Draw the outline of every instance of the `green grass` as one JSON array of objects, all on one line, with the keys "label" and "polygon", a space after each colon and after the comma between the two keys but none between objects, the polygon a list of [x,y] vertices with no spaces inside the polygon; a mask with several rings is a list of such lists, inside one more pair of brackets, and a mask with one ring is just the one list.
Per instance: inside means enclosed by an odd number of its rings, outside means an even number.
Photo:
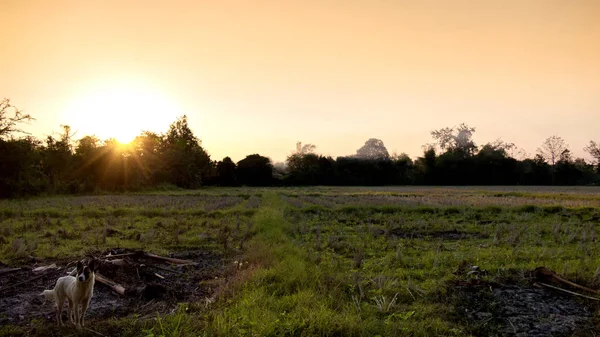
[{"label": "green grass", "polygon": [[[600,247],[596,244],[600,220],[600,189],[544,189],[540,192],[535,189],[435,188],[317,188],[210,189],[206,192],[162,192],[152,195],[166,200],[144,199],[136,204],[134,199],[95,199],[95,205],[64,207],[54,199],[0,203],[0,262],[17,264],[29,255],[51,259],[78,256],[91,246],[99,249],[118,246],[163,252],[189,248],[220,249],[218,237],[222,226],[235,228],[238,221],[252,224],[253,236],[245,247],[243,259],[249,267],[231,275],[220,290],[218,300],[206,309],[200,304],[186,304],[176,313],[147,320],[123,319],[106,322],[97,329],[101,332],[119,331],[120,335],[177,336],[469,336],[468,325],[456,314],[453,282],[466,277],[456,271],[467,262],[489,272],[482,279],[501,282],[526,283],[525,273],[543,265],[583,284],[593,285],[600,262]],[[198,199],[220,197],[240,197],[242,201],[214,211],[207,211],[200,205],[186,201],[193,197]],[[256,207],[244,206],[256,194],[262,198]],[[287,201],[296,198],[304,200],[303,206]],[[68,202],[78,205],[78,198],[67,198]],[[0,331],[6,333],[16,327],[3,327]],[[108,228],[116,232],[105,236]]]},{"label": "green grass", "polygon": [[[267,252],[273,256],[275,262],[257,273],[245,283],[236,297],[210,320],[207,329],[220,335],[326,335],[371,336],[375,335],[448,336],[463,336],[469,334],[462,323],[456,320],[451,293],[451,282],[457,278],[454,273],[460,264],[466,261],[492,272],[488,278],[498,280],[512,279],[539,266],[546,266],[576,280],[592,280],[599,262],[599,250],[594,243],[598,213],[597,209],[555,206],[480,206],[476,207],[454,206],[341,206],[333,209],[319,206],[296,209],[272,196],[262,218],[257,219]],[[469,238],[456,240],[436,236],[445,231],[459,231]],[[403,238],[385,235],[397,228],[417,238]]]}]

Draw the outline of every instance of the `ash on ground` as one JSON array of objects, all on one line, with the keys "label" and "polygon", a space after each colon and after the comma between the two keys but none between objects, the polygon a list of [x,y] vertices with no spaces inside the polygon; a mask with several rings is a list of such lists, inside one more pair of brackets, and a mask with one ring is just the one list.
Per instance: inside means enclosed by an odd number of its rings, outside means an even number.
[{"label": "ash on ground", "polygon": [[465,321],[469,331],[478,336],[530,336],[534,337],[549,336],[595,336],[600,334],[599,330],[594,323],[594,305],[591,301],[545,289],[519,285],[503,285],[477,284],[479,285],[462,286],[457,289],[458,301],[455,312]]},{"label": "ash on ground", "polygon": [[[158,262],[144,257],[136,258],[135,267],[127,269],[101,262],[98,272],[126,288],[126,296],[119,295],[103,284],[96,281],[93,297],[86,315],[86,321],[102,320],[113,317],[124,317],[136,314],[141,316],[155,312],[166,313],[175,310],[179,303],[203,301],[211,296],[212,289],[202,282],[222,276],[224,269],[224,261],[222,257],[211,252],[199,251],[187,251],[170,255],[170,257],[194,261],[198,264],[181,266]],[[75,266],[71,261],[56,262],[57,267],[41,272],[35,272],[33,266],[23,266],[19,271],[0,265],[0,270],[3,274],[0,279],[0,325],[10,324],[21,325],[27,324],[33,320],[44,320],[55,323],[55,303],[44,299],[40,294],[44,290],[53,288],[58,277],[66,275]],[[68,322],[65,309],[63,313],[63,322]],[[120,250],[112,254],[128,253]]]}]

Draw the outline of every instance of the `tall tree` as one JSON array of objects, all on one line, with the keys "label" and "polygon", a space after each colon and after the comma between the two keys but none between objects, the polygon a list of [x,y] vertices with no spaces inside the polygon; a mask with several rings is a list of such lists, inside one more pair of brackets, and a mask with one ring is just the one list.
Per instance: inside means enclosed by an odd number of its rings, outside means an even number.
[{"label": "tall tree", "polygon": [[494,151],[502,153],[503,156],[509,156],[511,151],[512,150],[516,148],[515,144],[506,142],[499,138],[494,141],[488,143],[483,146],[481,150],[490,151]]},{"label": "tall tree", "polygon": [[0,103],[0,140],[9,137],[15,133],[24,133],[23,130],[18,127],[18,124],[30,122],[35,119],[31,115],[25,114],[10,103],[10,99],[4,98]]},{"label": "tall tree", "polygon": [[537,149],[540,156],[554,167],[557,161],[560,160],[561,154],[566,150],[568,150],[568,146],[562,138],[558,136],[554,135],[545,140],[541,147]]},{"label": "tall tree", "polygon": [[377,139],[373,138],[369,138],[362,147],[357,150],[356,154],[356,158],[362,159],[383,160],[388,160],[390,157],[389,153],[382,140]]},{"label": "tall tree", "polygon": [[588,152],[594,159],[596,163],[597,167],[597,171],[600,172],[600,145],[593,141],[589,141],[591,142],[584,149],[584,151]]},{"label": "tall tree", "polygon": [[240,184],[251,186],[266,186],[272,184],[273,166],[269,158],[256,154],[252,154],[241,160],[237,164],[237,177]]},{"label": "tall tree", "polygon": [[43,164],[44,170],[50,181],[51,188],[56,192],[65,192],[65,188],[67,188],[68,182],[73,177],[72,172],[73,153],[72,150],[72,135],[71,128],[67,125],[61,125],[63,132],[58,135],[58,140],[51,136],[48,136],[46,140],[46,146],[43,158]]},{"label": "tall tree", "polygon": [[225,186],[232,186],[236,184],[236,164],[232,161],[230,157],[225,157],[223,160],[218,162],[216,166],[217,176],[217,181],[220,185]]},{"label": "tall tree", "polygon": [[0,197],[7,197],[33,195],[47,191],[47,180],[40,164],[42,161],[41,155],[42,151],[41,142],[32,137],[24,137],[17,139],[4,140],[0,137]]},{"label": "tall tree", "polygon": [[103,171],[104,171],[100,166],[102,154],[101,147],[101,141],[95,136],[89,135],[83,137],[77,141],[74,156],[76,169],[74,173],[76,177],[82,185],[83,190],[88,191],[92,191],[98,184]]},{"label": "tall tree", "polygon": [[168,166],[170,181],[177,186],[190,188],[199,187],[210,172],[211,159],[207,152],[202,148],[200,140],[195,136],[188,125],[187,116],[184,115],[171,124],[165,138],[164,143],[165,159],[169,165]]},{"label": "tall tree", "polygon": [[296,145],[296,150],[295,154],[303,155],[305,154],[314,153],[316,146],[312,144],[304,144],[303,146],[301,142],[297,142]]},{"label": "tall tree", "polygon": [[456,127],[449,128],[448,127],[437,130],[431,131],[431,134],[437,144],[443,151],[458,152],[466,156],[471,156],[475,154],[477,147],[472,138],[473,134],[477,130],[473,127],[469,127],[467,124],[463,123]]},{"label": "tall tree", "polygon": [[156,133],[148,131],[143,131],[141,135],[137,136],[132,143],[132,156],[137,168],[141,175],[142,183],[147,184],[154,185],[165,180],[166,178],[165,168],[167,163],[162,160],[164,147],[163,145],[164,139],[164,135],[160,135]]}]

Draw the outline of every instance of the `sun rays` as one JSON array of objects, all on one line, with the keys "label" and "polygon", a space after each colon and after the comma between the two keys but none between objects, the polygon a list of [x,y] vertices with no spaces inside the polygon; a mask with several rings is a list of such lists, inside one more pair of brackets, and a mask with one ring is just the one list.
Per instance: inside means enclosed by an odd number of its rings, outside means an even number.
[{"label": "sun rays", "polygon": [[174,101],[161,91],[141,83],[135,83],[115,82],[117,83],[98,84],[73,98],[65,110],[65,119],[69,121],[74,129],[86,134],[93,134],[104,140],[113,138],[120,144],[127,144],[133,141],[143,130],[163,131],[170,122],[183,113]]}]

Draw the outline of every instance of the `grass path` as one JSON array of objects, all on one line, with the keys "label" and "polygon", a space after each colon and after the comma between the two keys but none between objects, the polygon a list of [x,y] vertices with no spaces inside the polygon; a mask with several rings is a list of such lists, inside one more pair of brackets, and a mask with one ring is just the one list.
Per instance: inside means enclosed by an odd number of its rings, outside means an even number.
[{"label": "grass path", "polygon": [[348,306],[336,296],[327,291],[329,286],[323,282],[325,276],[322,271],[309,261],[307,253],[295,245],[286,234],[289,224],[284,218],[283,213],[286,206],[275,192],[263,194],[263,203],[254,219],[258,232],[247,253],[251,263],[258,263],[262,265],[241,287],[238,293],[220,310],[212,318],[207,327],[206,335],[233,336],[275,336],[334,335],[357,336],[369,329],[369,323],[361,319],[354,308]]}]

